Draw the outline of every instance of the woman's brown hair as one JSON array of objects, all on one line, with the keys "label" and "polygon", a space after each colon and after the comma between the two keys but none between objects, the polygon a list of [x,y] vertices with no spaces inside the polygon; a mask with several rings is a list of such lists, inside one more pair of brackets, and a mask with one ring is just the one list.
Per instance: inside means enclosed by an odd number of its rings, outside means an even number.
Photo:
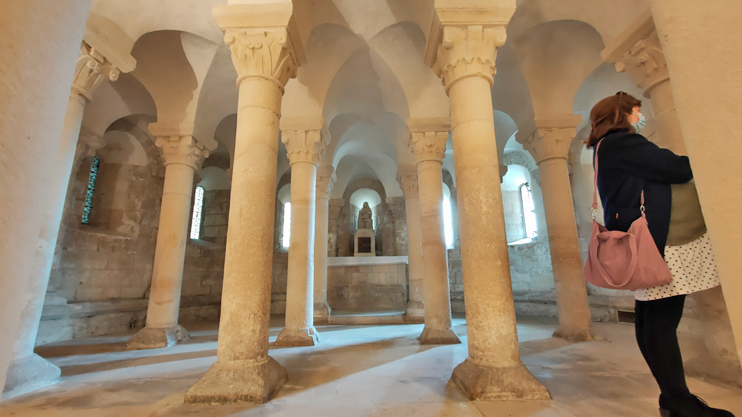
[{"label": "woman's brown hair", "polygon": [[591,126],[591,132],[586,143],[587,148],[593,148],[602,138],[611,133],[622,132],[626,132],[635,133],[635,129],[628,120],[628,115],[633,114],[633,108],[641,105],[641,101],[631,95],[624,92],[618,92],[617,94],[606,98],[598,102],[592,109],[590,114]]}]

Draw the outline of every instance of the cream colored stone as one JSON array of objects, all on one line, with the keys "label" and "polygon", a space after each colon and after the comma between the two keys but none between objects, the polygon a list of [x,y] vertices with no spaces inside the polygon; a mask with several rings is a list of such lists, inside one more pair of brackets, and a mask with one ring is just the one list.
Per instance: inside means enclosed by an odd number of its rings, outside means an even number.
[{"label": "cream colored stone", "polygon": [[[92,93],[105,78],[115,81],[118,77],[120,71],[97,51],[83,41],[76,67],[66,112],[62,134],[55,157],[54,171],[46,185],[47,199],[37,247],[32,272],[29,280],[37,291],[29,299],[23,313],[23,332],[17,340],[14,349],[11,367],[15,386],[6,384],[5,390],[17,391],[25,386],[38,386],[51,373],[50,380],[57,380],[60,370],[50,363],[45,366],[47,372],[29,372],[19,363],[30,363],[37,368],[43,359],[34,355],[33,350],[42,310],[63,210],[68,181],[76,156],[81,124],[86,103],[92,99]],[[99,141],[97,148],[103,146]],[[30,362],[28,357],[35,357]]]},{"label": "cream colored stone", "polygon": [[[66,155],[70,159],[76,145],[67,143],[74,130],[74,120],[81,116],[81,104],[78,100],[65,116],[65,107],[69,107],[70,85],[75,69],[76,52],[80,48],[85,20],[90,8],[90,1],[69,1],[51,4],[41,1],[30,1],[5,5],[0,22],[0,35],[3,40],[0,52],[5,62],[0,75],[1,143],[0,167],[4,194],[0,218],[0,229],[4,232],[0,244],[0,261],[5,267],[0,294],[0,314],[3,318],[0,331],[3,336],[0,345],[0,386],[16,392],[34,389],[54,381],[59,375],[59,369],[32,354],[43,298],[48,282],[48,269],[45,277],[42,270],[51,262],[41,265],[37,261],[39,253],[53,252],[54,245],[39,247],[41,228],[48,226],[46,218],[52,213],[47,202],[50,192],[57,194],[65,191],[49,189],[49,179],[57,175],[57,147],[72,148]],[[42,232],[44,238],[56,238],[57,229]],[[16,360],[10,373],[6,382],[6,373],[10,362]],[[59,144],[60,133],[65,135],[65,144]],[[26,366],[30,361],[43,364],[39,366]]]},{"label": "cream colored stone", "polygon": [[442,163],[450,129],[450,121],[446,119],[409,119],[407,123],[412,133],[410,147],[416,159],[419,184],[421,246],[424,276],[425,322],[425,327],[420,337],[420,344],[442,344],[461,343],[451,325],[451,309],[448,270],[447,251],[445,242],[443,212]]},{"label": "cream colored stone", "polygon": [[480,25],[466,25],[469,18],[461,9],[458,13],[436,9],[436,16],[440,24],[440,43],[429,47],[428,51],[435,48],[435,58],[427,62],[439,73],[449,94],[460,222],[460,233],[466,306],[469,357],[454,370],[452,378],[469,399],[549,399],[549,391],[529,373],[520,360],[511,285],[501,191],[498,183],[491,180],[500,175],[497,159],[493,159],[497,154],[491,93],[497,50],[506,41],[505,28],[514,11],[515,1],[506,0],[489,2],[487,9],[501,17],[500,21],[485,21]]},{"label": "cream colored stone", "polygon": [[410,320],[423,322],[425,310],[424,303],[424,265],[422,259],[420,224],[419,187],[418,185],[417,166],[399,166],[397,171],[398,179],[404,193],[407,224],[407,242],[409,269],[409,302],[406,310],[406,314]]},{"label": "cream colored stone", "polygon": [[150,125],[150,131],[158,137],[157,146],[161,149],[166,168],[155,256],[149,300],[146,327],[132,337],[127,344],[127,349],[147,349],[167,347],[189,338],[187,331],[178,325],[185,253],[190,215],[194,175],[209,154],[209,149],[192,136],[188,135],[166,136],[158,136],[164,129],[158,125]]},{"label": "cream colored stone", "polygon": [[318,168],[316,186],[315,234],[314,263],[314,324],[326,324],[327,317],[331,315],[331,309],[327,301],[327,289],[328,276],[327,257],[328,253],[329,203],[331,191],[337,178],[332,167],[324,165]]},{"label": "cream colored stone", "polygon": [[588,303],[586,286],[582,269],[582,262],[568,169],[567,160],[571,144],[576,133],[575,129],[582,119],[578,114],[537,118],[538,131],[523,143],[525,149],[529,151],[538,165],[542,180],[541,185],[543,196],[554,280],[559,310],[560,327],[554,335],[570,341],[590,341],[594,339],[591,329],[591,315]]},{"label": "cream colored stone", "polygon": [[297,122],[289,119],[282,119],[282,141],[286,146],[292,170],[291,185],[291,234],[290,238],[287,291],[286,326],[276,340],[276,346],[313,346],[319,342],[319,336],[313,324],[315,255],[315,214],[317,175],[317,165],[330,137],[324,128],[324,119],[320,117],[313,120],[303,121],[304,125],[299,127]]},{"label": "cream colored stone", "polygon": [[[215,9],[215,16],[225,32],[225,41],[231,49],[233,62],[237,71],[240,94],[235,155],[225,265],[219,342],[217,352],[218,360],[188,392],[185,398],[186,403],[205,403],[264,402],[286,382],[287,376],[286,370],[268,356],[271,280],[275,191],[280,110],[285,83],[296,74],[297,61],[294,57],[290,36],[285,26],[262,28],[250,26],[249,22],[257,21],[268,12],[260,5],[245,5],[239,7],[225,6]],[[290,20],[292,9],[290,4],[277,13],[270,11],[271,16],[280,15],[284,25]]]}]

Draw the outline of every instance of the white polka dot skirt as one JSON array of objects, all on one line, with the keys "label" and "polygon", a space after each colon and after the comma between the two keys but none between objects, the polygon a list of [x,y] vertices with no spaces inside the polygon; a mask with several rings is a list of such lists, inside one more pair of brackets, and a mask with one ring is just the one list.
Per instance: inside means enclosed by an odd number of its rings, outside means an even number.
[{"label": "white polka dot skirt", "polygon": [[714,257],[713,248],[708,233],[691,242],[678,246],[665,246],[665,258],[674,280],[668,284],[635,291],[635,299],[641,301],[650,301],[680,295],[685,295],[713,288],[720,285],[720,281]]}]

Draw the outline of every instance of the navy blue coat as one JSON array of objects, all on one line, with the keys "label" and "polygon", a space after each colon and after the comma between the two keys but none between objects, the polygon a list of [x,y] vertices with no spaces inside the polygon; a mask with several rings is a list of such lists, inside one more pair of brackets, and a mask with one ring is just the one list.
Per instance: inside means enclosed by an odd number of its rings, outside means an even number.
[{"label": "navy blue coat", "polygon": [[668,234],[672,199],[671,184],[687,183],[693,176],[688,158],[659,147],[639,134],[624,132],[610,134],[604,137],[600,146],[598,158],[598,185],[599,195],[604,209],[605,227],[610,230],[627,231],[631,224],[640,217],[640,200],[642,189],[645,194],[645,210],[649,229],[659,250],[663,255]]}]

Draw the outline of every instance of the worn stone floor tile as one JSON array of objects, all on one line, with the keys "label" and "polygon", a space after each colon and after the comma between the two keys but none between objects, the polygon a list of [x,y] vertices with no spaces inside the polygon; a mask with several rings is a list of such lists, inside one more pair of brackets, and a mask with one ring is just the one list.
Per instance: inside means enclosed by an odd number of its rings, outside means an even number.
[{"label": "worn stone floor tile", "polygon": [[[417,341],[422,325],[355,326],[321,326],[322,341],[318,346],[303,348],[271,348],[270,354],[288,370],[288,381],[267,404],[220,406],[183,405],[183,396],[216,360],[216,323],[200,323],[189,325],[193,335],[191,342],[169,348],[133,352],[120,349],[127,336],[83,339],[43,347],[38,351],[62,368],[63,378],[59,384],[0,403],[0,416],[47,417],[159,417],[194,416],[227,417],[235,416],[368,417],[380,416],[421,417],[473,416],[478,417],[630,417],[657,416],[658,389],[636,346],[631,325],[595,324],[595,331],[606,337],[607,341],[574,344],[550,337],[557,324],[553,319],[531,318],[518,322],[523,362],[551,391],[554,400],[522,402],[469,402],[450,380],[452,370],[467,357],[467,341],[463,318],[454,323],[463,344],[443,346],[420,346]],[[714,406],[729,409],[742,417],[742,393],[689,378],[690,389]],[[702,347],[698,340],[681,337],[681,347],[686,358],[695,357]],[[280,331],[282,323],[273,318],[271,331],[272,339]]]}]

